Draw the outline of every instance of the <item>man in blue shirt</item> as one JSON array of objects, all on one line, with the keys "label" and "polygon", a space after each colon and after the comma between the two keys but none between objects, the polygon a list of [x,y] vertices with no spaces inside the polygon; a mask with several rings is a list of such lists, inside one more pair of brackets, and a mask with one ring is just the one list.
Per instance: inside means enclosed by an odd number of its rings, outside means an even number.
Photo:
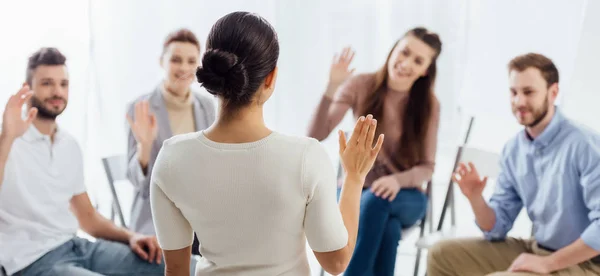
[{"label": "man in blue shirt", "polygon": [[[438,243],[430,250],[428,260],[428,275],[536,275],[540,274],[563,275],[600,275],[600,179],[600,136],[576,124],[564,116],[554,104],[558,94],[558,71],[551,60],[541,55],[531,53],[514,58],[508,65],[512,110],[519,123],[525,126],[525,130],[519,133],[504,146],[501,159],[501,172],[497,180],[496,189],[489,202],[485,201],[482,194],[487,178],[480,179],[474,164],[461,164],[454,176],[454,180],[468,199],[475,214],[477,224],[484,233],[485,239],[472,239],[450,240]],[[534,235],[530,241],[506,237],[520,211],[524,206],[534,226]]]}]

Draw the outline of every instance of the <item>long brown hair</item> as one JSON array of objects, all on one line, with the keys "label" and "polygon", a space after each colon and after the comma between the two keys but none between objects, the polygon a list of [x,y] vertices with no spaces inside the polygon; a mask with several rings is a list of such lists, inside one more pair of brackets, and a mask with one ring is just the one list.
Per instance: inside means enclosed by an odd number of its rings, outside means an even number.
[{"label": "long brown hair", "polygon": [[387,90],[386,88],[388,79],[388,64],[393,51],[401,40],[405,37],[412,36],[422,41],[435,50],[436,54],[433,58],[425,76],[420,77],[415,81],[410,90],[408,102],[403,115],[402,128],[403,129],[400,142],[399,153],[395,159],[406,169],[416,165],[424,159],[424,142],[431,119],[434,97],[433,87],[436,77],[437,69],[436,62],[437,58],[441,52],[442,44],[437,34],[429,32],[426,28],[418,27],[408,31],[402,38],[395,42],[387,57],[386,62],[375,74],[375,82],[371,92],[372,96],[368,97],[368,99],[363,110],[360,110],[360,114],[372,114],[379,122],[378,132],[384,132],[382,121],[383,121],[383,105]]}]

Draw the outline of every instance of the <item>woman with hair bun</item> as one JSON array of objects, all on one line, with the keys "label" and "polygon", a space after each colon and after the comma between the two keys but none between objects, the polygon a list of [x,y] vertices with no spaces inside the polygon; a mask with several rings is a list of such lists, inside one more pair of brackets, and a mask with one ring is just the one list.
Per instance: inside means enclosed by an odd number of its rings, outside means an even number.
[{"label": "woman with hair bun", "polygon": [[198,81],[212,94],[217,96],[220,107],[216,122],[204,131],[176,136],[165,141],[155,164],[150,183],[151,205],[159,242],[164,252],[167,275],[186,275],[193,232],[197,233],[202,257],[196,267],[196,275],[311,275],[305,248],[307,241],[322,267],[331,274],[341,274],[351,259],[357,234],[360,194],[366,174],[370,170],[383,142],[383,136],[375,139],[376,122],[370,115],[359,118],[353,133],[348,141],[340,132],[340,153],[346,175],[338,206],[336,202],[336,188],[335,169],[325,150],[316,139],[288,136],[270,130],[264,123],[263,106],[273,93],[276,81],[279,46],[275,31],[266,20],[255,14],[244,12],[234,12],[219,19],[212,28],[207,40],[207,50],[196,73]]}]

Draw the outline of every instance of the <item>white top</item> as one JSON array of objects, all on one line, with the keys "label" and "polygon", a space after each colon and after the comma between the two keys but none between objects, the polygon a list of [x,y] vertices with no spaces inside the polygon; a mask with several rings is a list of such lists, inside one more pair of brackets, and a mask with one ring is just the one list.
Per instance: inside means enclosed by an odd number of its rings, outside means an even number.
[{"label": "white top", "polygon": [[74,237],[78,228],[78,222],[73,214],[69,209],[71,198],[75,195],[84,193],[86,189],[84,183],[81,151],[76,141],[68,134],[60,129],[55,135],[54,143],[51,143],[50,137],[42,134],[32,125],[25,134],[14,141],[4,171],[4,178],[0,187],[0,263],[9,275],[21,270],[35,261],[43,255]]},{"label": "white top", "polygon": [[315,139],[285,136],[276,132],[256,142],[236,144],[217,143],[207,139],[203,131],[175,136],[165,141],[152,173],[150,192],[152,210],[159,243],[164,250],[174,250],[192,245],[194,230],[199,240],[202,258],[196,267],[196,275],[247,275],[311,275],[305,247],[307,239],[313,251],[328,252],[338,250],[347,245],[348,237],[336,200],[336,180],[334,168],[324,148]]}]

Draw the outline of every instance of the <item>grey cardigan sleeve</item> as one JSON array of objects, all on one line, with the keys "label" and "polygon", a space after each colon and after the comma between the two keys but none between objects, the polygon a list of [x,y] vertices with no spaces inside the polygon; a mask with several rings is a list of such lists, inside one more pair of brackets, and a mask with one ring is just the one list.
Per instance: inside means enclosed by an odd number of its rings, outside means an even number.
[{"label": "grey cardigan sleeve", "polygon": [[207,128],[211,126],[216,119],[216,106],[214,103],[213,99],[208,97],[200,97],[201,102],[202,100],[202,104],[205,108],[204,109],[208,123]]},{"label": "grey cardigan sleeve", "polygon": [[[140,191],[142,195],[147,198],[149,195],[149,175],[143,171],[138,159],[137,146],[137,142],[131,128],[127,123],[128,141],[127,154],[128,160],[127,177],[131,184],[132,183],[135,188]],[[135,103],[131,103],[133,104],[129,105],[127,113],[132,120],[134,116],[133,111]]]}]

